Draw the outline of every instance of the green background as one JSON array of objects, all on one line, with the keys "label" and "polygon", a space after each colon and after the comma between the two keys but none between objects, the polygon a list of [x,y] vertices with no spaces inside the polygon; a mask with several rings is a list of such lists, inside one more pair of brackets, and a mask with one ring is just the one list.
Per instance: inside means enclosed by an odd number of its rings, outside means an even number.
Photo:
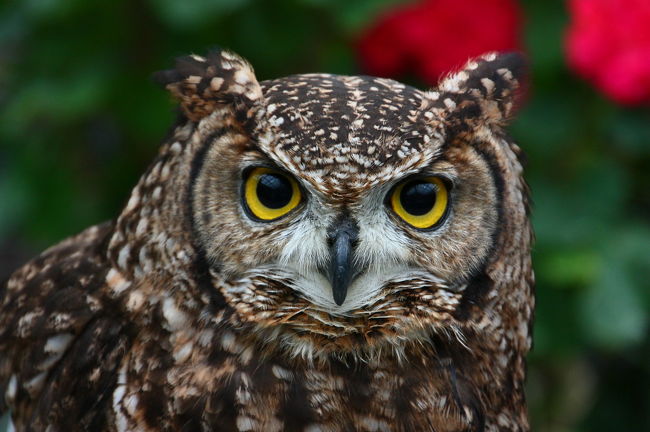
[{"label": "green background", "polygon": [[[115,216],[174,119],[173,107],[167,94],[150,82],[151,72],[170,67],[175,56],[205,52],[215,44],[232,49],[252,62],[260,80],[301,72],[359,73],[352,46],[360,31],[395,0],[128,0],[98,1],[78,0],[9,0],[0,5],[0,280],[32,254],[85,227]],[[522,1],[525,14],[524,43],[532,62],[532,88],[527,104],[510,130],[528,155],[527,175],[535,203],[533,219],[538,239],[533,253],[537,277],[537,307],[534,349],[530,356],[528,392],[532,422],[535,431],[650,431],[650,338],[648,330],[650,290],[650,111],[646,108],[620,108],[568,72],[563,55],[563,34],[569,19],[563,1]]]}]

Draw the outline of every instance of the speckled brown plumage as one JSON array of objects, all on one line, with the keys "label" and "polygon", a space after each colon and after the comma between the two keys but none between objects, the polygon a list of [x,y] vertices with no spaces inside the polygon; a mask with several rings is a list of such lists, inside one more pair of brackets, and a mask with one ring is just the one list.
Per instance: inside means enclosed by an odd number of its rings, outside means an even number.
[{"label": "speckled brown plumage", "polygon": [[[521,151],[503,132],[514,107],[524,68],[519,55],[485,55],[442,81],[439,87],[426,93],[387,79],[319,74],[299,75],[258,83],[250,65],[232,53],[217,50],[206,57],[192,56],[180,59],[175,69],[157,76],[180,102],[184,117],[134,189],[116,221],[93,227],[59,244],[16,271],[0,289],[0,411],[10,408],[17,431],[388,431],[528,431],[523,386],[534,304],[530,252],[532,234],[528,218],[528,193],[519,159]],[[386,206],[386,196],[397,183],[414,175],[440,175],[451,185],[448,214],[434,230],[418,230],[405,223]],[[253,219],[242,209],[242,173],[254,166],[276,167],[299,181],[305,199],[288,215],[267,223]],[[332,229],[347,224],[353,227],[354,276],[344,301],[335,302],[325,271],[330,261]]]}]

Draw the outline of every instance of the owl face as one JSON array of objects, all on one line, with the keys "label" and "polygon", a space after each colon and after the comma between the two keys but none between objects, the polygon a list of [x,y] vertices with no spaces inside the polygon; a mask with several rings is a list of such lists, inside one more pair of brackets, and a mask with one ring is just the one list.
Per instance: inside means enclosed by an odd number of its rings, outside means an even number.
[{"label": "owl face", "polygon": [[[497,163],[493,147],[509,147],[497,129],[512,107],[513,74],[493,54],[444,81],[438,90],[424,92],[387,79],[325,75],[299,75],[256,84],[250,70],[231,72],[235,83],[249,98],[205,98],[199,125],[205,138],[193,161],[190,192],[190,204],[196,242],[210,266],[215,286],[243,320],[274,335],[281,335],[289,345],[308,343],[324,351],[353,349],[359,346],[379,346],[387,340],[419,340],[432,331],[454,331],[462,299],[475,276],[484,268],[498,239],[503,169]],[[196,100],[183,106],[190,118],[196,111]],[[475,78],[479,88],[473,91],[463,88]]]}]

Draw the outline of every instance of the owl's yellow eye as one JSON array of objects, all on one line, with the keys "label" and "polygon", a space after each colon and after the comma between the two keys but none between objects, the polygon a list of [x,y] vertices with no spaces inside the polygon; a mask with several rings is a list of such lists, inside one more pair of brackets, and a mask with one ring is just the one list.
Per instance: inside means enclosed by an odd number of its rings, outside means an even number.
[{"label": "owl's yellow eye", "polygon": [[256,167],[249,172],[245,179],[243,187],[243,194],[245,207],[249,214],[256,219],[264,221],[271,221],[279,218],[285,215],[298,206],[301,200],[301,192],[296,180],[277,170],[265,167]]},{"label": "owl's yellow eye", "polygon": [[398,184],[393,190],[390,196],[389,202],[394,212],[407,223],[416,228],[423,229],[427,229],[432,228],[443,221],[447,213],[448,203],[448,190],[444,181],[437,177],[419,177],[421,178],[410,179]]}]

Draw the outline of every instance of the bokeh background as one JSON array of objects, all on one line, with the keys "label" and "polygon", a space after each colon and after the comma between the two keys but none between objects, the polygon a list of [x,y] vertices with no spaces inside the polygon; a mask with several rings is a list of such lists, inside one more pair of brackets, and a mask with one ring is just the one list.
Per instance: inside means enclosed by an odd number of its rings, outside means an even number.
[{"label": "bokeh background", "polygon": [[431,0],[404,2],[393,0],[122,0],[95,2],[78,0],[9,0],[0,5],[0,280],[29,257],[62,238],[116,215],[139,175],[151,159],[175,117],[170,97],[150,81],[151,72],[171,66],[174,56],[204,52],[218,44],[249,58],[261,80],[299,72],[365,73],[392,76],[421,87],[432,86],[442,73],[487,49],[521,49],[530,56],[532,75],[524,106],[509,131],[528,153],[527,175],[535,203],[533,219],[538,239],[533,253],[537,277],[537,309],[533,348],[529,364],[528,395],[533,428],[537,431],[650,431],[650,162],[650,29],[650,0],[517,1],[513,0]]}]

